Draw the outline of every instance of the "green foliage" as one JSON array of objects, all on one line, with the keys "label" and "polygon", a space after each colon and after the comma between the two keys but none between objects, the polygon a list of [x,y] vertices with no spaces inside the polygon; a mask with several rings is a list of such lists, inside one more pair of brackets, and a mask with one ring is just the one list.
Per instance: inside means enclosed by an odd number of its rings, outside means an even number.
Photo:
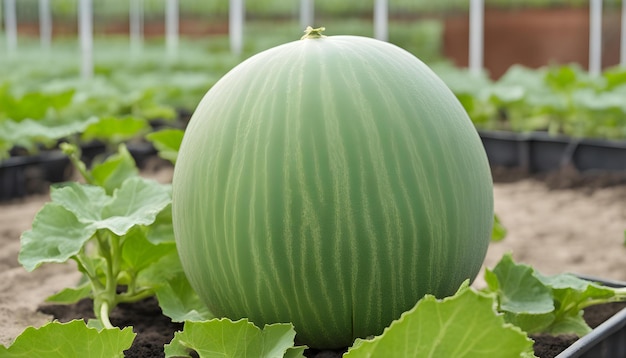
[{"label": "green foliage", "polygon": [[91,124],[84,129],[81,136],[84,141],[87,142],[94,140],[100,140],[106,143],[110,143],[116,145],[118,144],[140,136],[149,130],[149,126],[147,120],[141,117],[126,116],[124,117],[102,117],[96,122]]},{"label": "green foliage", "polygon": [[[84,177],[86,184],[71,182],[53,186],[50,193],[51,199],[36,215],[31,229],[23,233],[19,261],[29,272],[44,263],[61,263],[74,259],[85,279],[78,287],[66,289],[49,298],[49,301],[71,303],[86,297],[94,298],[94,311],[103,327],[112,328],[107,315],[119,302],[133,302],[156,294],[165,314],[169,314],[173,320],[180,321],[191,318],[202,319],[212,316],[190,288],[182,271],[173,237],[171,222],[171,186],[140,177],[132,159],[124,145],[120,146],[120,151],[89,171],[79,159],[77,148],[66,143],[63,147]],[[123,284],[127,290],[118,294],[117,289]]]},{"label": "green foliage", "polygon": [[179,149],[184,135],[184,131],[179,129],[166,129],[151,133],[145,136],[155,147],[158,151],[159,156],[169,161],[173,164],[175,164]]},{"label": "green foliage", "polygon": [[39,328],[28,327],[9,347],[0,346],[0,356],[16,358],[37,358],[98,357],[124,358],[123,351],[130,347],[135,336],[130,326],[121,330],[116,328],[99,330],[94,328],[88,328],[82,320],[75,320],[67,323],[51,322]]},{"label": "green foliage", "polygon": [[353,358],[383,356],[404,357],[484,357],[488,356],[499,357],[533,357],[533,342],[519,328],[505,322],[502,316],[494,310],[494,300],[493,296],[478,292],[468,287],[466,282],[454,296],[439,300],[428,294],[416,304],[414,308],[406,312],[386,329],[382,335],[369,340],[357,341],[344,357]]},{"label": "green foliage", "polygon": [[165,357],[191,357],[190,352],[196,352],[200,358],[211,357],[239,357],[246,358],[303,357],[304,346],[294,347],[295,332],[292,325],[282,323],[267,325],[261,330],[253,324],[244,319],[234,322],[227,319],[215,319],[204,322],[186,322],[182,332],[176,332],[174,338],[171,343],[165,346]]},{"label": "green foliage", "polygon": [[39,151],[41,145],[49,148],[54,146],[59,138],[69,137],[75,134],[80,133],[95,122],[96,118],[92,117],[85,120],[65,122],[58,122],[46,119],[42,120],[35,120],[28,118],[24,119],[19,122],[11,119],[0,121],[0,160],[8,157],[10,149],[16,146],[22,147],[31,153],[35,153]]},{"label": "green foliage", "polygon": [[494,130],[511,130],[520,132],[539,131],[546,131],[552,134],[564,134],[576,137],[596,137],[612,139],[626,139],[626,103],[623,99],[626,95],[626,70],[617,68],[606,70],[600,78],[591,77],[577,65],[552,66],[534,70],[514,65],[498,81],[492,81],[483,74],[478,75],[444,66],[436,67],[439,73],[461,102],[478,128]]},{"label": "green foliage", "polygon": [[583,309],[592,305],[616,301],[626,301],[626,290],[607,287],[578,278],[570,274],[562,274],[550,276],[543,275],[529,266],[515,263],[510,254],[506,254],[494,268],[485,270],[485,279],[489,287],[484,291],[494,293],[498,296],[498,309],[503,312],[507,321],[530,333],[571,334],[582,336],[591,330],[582,317]]},{"label": "green foliage", "polygon": [[498,216],[494,214],[494,224],[493,224],[491,240],[494,242],[500,241],[504,239],[507,235],[507,231],[506,227],[502,224]]}]

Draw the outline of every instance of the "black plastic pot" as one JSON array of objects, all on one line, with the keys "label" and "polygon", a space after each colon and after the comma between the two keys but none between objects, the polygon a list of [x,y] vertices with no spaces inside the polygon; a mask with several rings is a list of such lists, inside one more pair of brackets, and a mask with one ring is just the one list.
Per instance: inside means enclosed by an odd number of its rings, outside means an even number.
[{"label": "black plastic pot", "polygon": [[42,171],[42,177],[45,182],[50,183],[55,183],[65,181],[70,177],[71,171],[71,163],[68,157],[64,153],[59,150],[54,150],[43,152],[38,156],[39,165]]},{"label": "black plastic pot", "polygon": [[607,171],[626,171],[626,142],[622,141],[615,141],[592,139],[581,139],[573,155],[573,161],[576,167],[580,171],[594,171],[598,170]]},{"label": "black plastic pot", "polygon": [[157,151],[151,143],[147,142],[138,142],[136,143],[128,143],[127,146],[129,152],[134,159],[138,168],[143,168],[145,165],[148,159],[157,155]]},{"label": "black plastic pot", "polygon": [[530,173],[544,173],[558,170],[566,166],[572,166],[581,172],[601,171],[606,172],[626,172],[626,141],[614,141],[601,139],[575,138],[564,136],[556,136],[543,132],[522,133],[499,131],[480,131],[479,133],[488,157],[491,167],[519,168]]},{"label": "black plastic pot", "polygon": [[26,178],[26,174],[28,167],[32,165],[34,158],[29,156],[19,156],[17,157],[11,157],[0,162],[0,200],[7,200],[20,197],[27,195],[26,187],[24,185]]},{"label": "black plastic pot", "polygon": [[[578,340],[565,350],[555,357],[557,358],[609,358],[626,357],[626,307],[615,315]],[[614,287],[626,287],[626,283],[622,282],[605,280],[592,277],[579,275],[579,277],[592,281],[601,283],[607,286]]]},{"label": "black plastic pot", "polygon": [[60,182],[68,179],[70,172],[69,168],[70,164],[69,160],[60,150],[54,150],[50,151],[44,151],[37,155],[14,156],[0,162],[0,201],[4,201],[23,197],[27,195],[38,193],[43,193],[47,191],[50,183]]},{"label": "black plastic pot", "polygon": [[534,132],[529,135],[529,159],[530,171],[534,173],[542,173],[557,170],[571,163],[572,154],[578,144],[569,137],[563,136],[553,136],[543,132]]},{"label": "black plastic pot", "polygon": [[518,168],[529,169],[529,158],[528,139],[523,135],[514,132],[498,131],[484,131],[480,130],[479,134],[487,154],[490,165],[494,167]]}]

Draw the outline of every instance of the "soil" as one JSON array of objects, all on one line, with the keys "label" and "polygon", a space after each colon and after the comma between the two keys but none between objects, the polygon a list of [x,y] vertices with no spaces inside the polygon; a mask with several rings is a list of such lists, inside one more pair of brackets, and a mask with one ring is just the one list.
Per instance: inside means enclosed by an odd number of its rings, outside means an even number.
[{"label": "soil", "polygon": [[[528,264],[547,274],[571,272],[607,279],[626,281],[626,251],[624,232],[626,228],[626,182],[607,175],[581,176],[574,173],[562,173],[530,177],[517,173],[494,170],[495,210],[509,234],[504,241],[491,244],[484,265],[492,268],[505,252],[512,252],[516,261]],[[91,313],[91,304],[87,299],[74,306],[52,306],[44,303],[45,298],[65,287],[74,285],[80,277],[72,264],[45,265],[30,273],[25,271],[17,261],[20,234],[29,228],[36,213],[49,198],[46,193],[0,203],[0,344],[8,345],[27,326],[40,326],[54,317],[59,320],[86,317]],[[173,338],[173,332],[182,328],[162,315],[153,298],[131,305],[121,305],[112,314],[113,323],[120,325],[131,324],[139,335],[131,350],[126,352],[128,357],[163,357],[162,346]],[[172,168],[156,160],[146,165],[142,174],[164,182],[171,181]],[[337,352],[311,352],[309,357],[337,357]],[[473,284],[478,287],[484,284],[481,273]],[[550,340],[554,337],[536,337],[538,341]]]}]

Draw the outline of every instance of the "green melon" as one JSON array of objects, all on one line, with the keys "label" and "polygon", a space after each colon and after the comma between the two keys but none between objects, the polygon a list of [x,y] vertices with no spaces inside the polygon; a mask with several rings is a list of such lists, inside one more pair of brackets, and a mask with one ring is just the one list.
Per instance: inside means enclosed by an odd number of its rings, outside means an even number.
[{"label": "green melon", "polygon": [[376,335],[428,293],[441,297],[453,294],[464,280],[475,278],[487,252],[493,220],[493,186],[487,159],[478,134],[455,96],[427,66],[411,54],[392,44],[360,36],[323,36],[314,31],[302,39],[264,51],[244,61],[219,80],[205,95],[192,117],[182,143],[173,178],[173,221],[178,249],[186,273],[195,290],[216,315],[237,319],[246,317],[258,325],[292,321],[301,342],[318,349],[350,346],[355,338]]}]

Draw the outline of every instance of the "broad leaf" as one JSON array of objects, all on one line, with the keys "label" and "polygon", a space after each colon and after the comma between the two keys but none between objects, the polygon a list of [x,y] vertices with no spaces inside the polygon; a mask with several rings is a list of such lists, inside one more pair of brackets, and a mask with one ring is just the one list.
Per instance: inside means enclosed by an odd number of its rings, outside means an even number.
[{"label": "broad leaf", "polygon": [[586,307],[586,302],[592,300],[600,300],[613,297],[616,293],[614,289],[596,284],[586,280],[581,279],[570,274],[562,274],[550,276],[546,276],[536,271],[535,276],[547,287],[551,288],[555,305],[559,314],[551,326],[545,329],[546,332],[554,334],[569,334],[573,333],[582,336],[590,332],[591,329],[583,318],[583,308]]},{"label": "broad leaf", "polygon": [[95,122],[96,118],[92,118],[76,120],[68,122],[63,122],[48,120],[36,120],[28,118],[21,121],[16,121],[10,120],[0,121],[0,139],[5,140],[13,144],[35,151],[38,143],[48,146],[55,144],[58,140],[83,131],[87,126]]},{"label": "broad leaf", "polygon": [[62,206],[69,211],[72,212],[81,223],[90,224],[101,219],[103,207],[111,198],[107,196],[105,191],[102,187],[76,183],[78,182],[70,182],[59,186],[52,186],[50,194],[52,201]]},{"label": "broad leaf", "polygon": [[90,225],[79,221],[73,213],[57,203],[51,202],[45,204],[41,210],[35,216],[32,229],[23,233],[21,237],[21,247],[18,259],[27,271],[32,271],[41,264],[53,262],[60,263],[65,262],[71,257],[77,254],[94,233],[96,229]]},{"label": "broad leaf", "polygon": [[491,239],[493,242],[497,242],[502,240],[506,237],[507,233],[507,229],[506,228],[501,222],[498,216],[494,214],[494,221],[492,229],[492,234]]},{"label": "broad leaf", "polygon": [[210,319],[214,317],[204,302],[202,302],[189,283],[184,273],[174,243],[170,244],[160,244],[165,246],[172,247],[172,251],[158,260],[139,273],[137,279],[137,284],[139,285],[153,288],[160,306],[164,314],[176,322],[191,321],[201,321]]},{"label": "broad leaf", "polygon": [[[278,324],[266,325],[263,331],[245,319],[234,322],[224,318],[201,322],[185,322],[183,332],[176,332],[174,338],[171,343],[165,346],[165,357],[191,357],[190,352],[194,351],[201,357],[246,357],[255,358],[284,357],[288,350],[293,347],[296,333],[291,324]],[[294,356],[291,351],[289,356]]]},{"label": "broad leaf", "polygon": [[146,236],[149,241],[154,244],[167,243],[174,243],[175,241],[174,233],[173,229],[172,216],[171,204],[170,204],[160,212],[157,216],[155,220],[151,225],[146,228]]},{"label": "broad leaf", "polygon": [[127,233],[122,248],[122,256],[124,263],[134,270],[135,272],[139,272],[148,266],[154,263],[163,257],[173,252],[176,252],[176,247],[174,243],[154,244],[148,241],[142,228],[137,226]]},{"label": "broad leaf", "polygon": [[155,290],[156,296],[164,315],[170,317],[174,322],[195,321],[205,321],[215,317],[209,310],[207,306],[203,303],[195,292],[186,278],[183,272],[180,272],[178,276],[156,287]]},{"label": "broad leaf", "polygon": [[495,266],[493,270],[486,269],[485,279],[490,289],[498,294],[500,310],[515,313],[545,314],[553,311],[554,307],[551,292],[541,281],[534,276],[534,271],[530,266],[524,265],[519,265],[514,263],[510,254],[505,254],[499,263]]},{"label": "broad leaf", "polygon": [[136,166],[134,159],[124,144],[121,144],[118,148],[118,152],[115,154],[109,157],[103,162],[94,166],[91,173],[93,178],[94,184],[98,185],[104,188],[108,195],[112,195],[115,189],[119,188],[124,181],[130,177],[137,176],[139,172]]},{"label": "broad leaf", "polygon": [[81,357],[105,357],[109,358],[124,357],[123,351],[130,348],[135,336],[130,326],[123,329],[107,329],[99,330],[87,327],[83,320],[75,320],[68,323],[51,322],[39,328],[28,327],[8,348],[0,346],[0,356],[16,358],[22,357],[27,358],[39,357],[54,358]]},{"label": "broad leaf", "polygon": [[153,132],[147,135],[146,138],[153,143],[159,154],[162,158],[168,160],[172,163],[175,163],[182,140],[184,131],[179,129],[166,129],[157,132]]},{"label": "broad leaf", "polygon": [[529,333],[574,334],[582,336],[591,330],[583,318],[583,309],[589,305],[607,302],[618,297],[618,290],[590,282],[576,277],[570,274],[562,274],[550,276],[543,275],[529,266],[515,263],[510,254],[506,254],[493,270],[486,269],[485,278],[488,285],[488,290],[497,294],[499,301],[499,308],[505,315],[507,321],[518,326]]},{"label": "broad leaf", "polygon": [[414,308],[404,313],[385,330],[383,334],[370,340],[361,340],[343,356],[347,358],[374,357],[453,357],[457,358],[472,357],[482,358],[487,357],[533,357],[533,342],[519,328],[509,324],[494,309],[495,302],[492,296],[477,292],[467,286],[467,281],[454,296],[439,300],[429,294],[418,302]]},{"label": "broad leaf", "polygon": [[92,290],[92,286],[89,282],[85,282],[85,283],[75,288],[66,288],[57,293],[50,296],[46,298],[46,302],[61,304],[72,304],[77,302],[84,298],[86,298],[90,296]]},{"label": "broad leaf", "polygon": [[115,191],[112,200],[107,203],[103,209],[101,221],[95,223],[98,228],[105,228],[110,230],[117,235],[124,235],[129,229],[135,225],[150,225],[155,219],[158,213],[166,207],[171,201],[171,191],[170,187],[157,182],[139,177],[133,177],[124,181],[120,188]]},{"label": "broad leaf", "polygon": [[99,121],[88,126],[82,133],[82,139],[85,141],[98,140],[102,140],[109,143],[113,143],[117,144],[137,136],[149,128],[148,124],[145,118],[129,116],[123,117],[114,117],[102,117]]}]

